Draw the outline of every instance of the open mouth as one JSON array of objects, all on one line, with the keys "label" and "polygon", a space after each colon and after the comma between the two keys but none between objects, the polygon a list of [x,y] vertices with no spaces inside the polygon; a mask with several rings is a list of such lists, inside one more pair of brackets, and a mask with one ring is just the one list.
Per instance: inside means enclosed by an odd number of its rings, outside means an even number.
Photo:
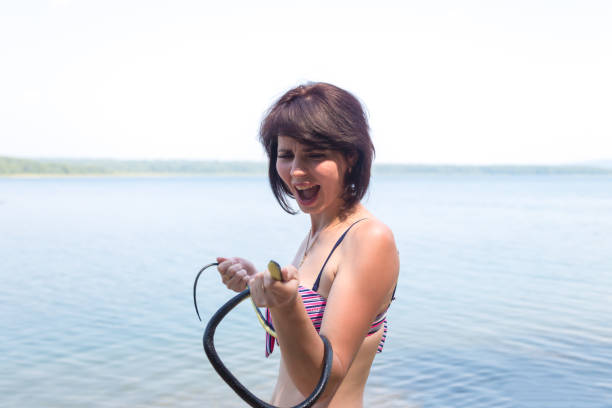
[{"label": "open mouth", "polygon": [[296,188],[299,201],[304,205],[307,205],[315,201],[316,198],[320,189],[320,185],[316,185],[308,188]]}]

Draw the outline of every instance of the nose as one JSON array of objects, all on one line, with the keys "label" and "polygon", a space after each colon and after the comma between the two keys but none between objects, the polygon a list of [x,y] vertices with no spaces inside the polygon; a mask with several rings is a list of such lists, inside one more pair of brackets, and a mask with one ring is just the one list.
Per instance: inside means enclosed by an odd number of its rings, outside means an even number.
[{"label": "nose", "polygon": [[306,175],[304,163],[300,158],[297,157],[296,156],[292,162],[290,173],[291,176],[297,178]]}]

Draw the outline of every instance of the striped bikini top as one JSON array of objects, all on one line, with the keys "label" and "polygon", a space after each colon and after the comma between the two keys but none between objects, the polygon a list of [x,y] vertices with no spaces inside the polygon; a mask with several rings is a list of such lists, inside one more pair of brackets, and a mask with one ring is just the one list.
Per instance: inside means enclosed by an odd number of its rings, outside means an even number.
[{"label": "striped bikini top", "polygon": [[[317,292],[323,271],[328,261],[331,257],[333,253],[343,240],[350,229],[357,223],[365,219],[365,218],[357,221],[350,225],[337,241],[325,261],[311,290],[301,285],[297,289],[301,297],[307,313],[318,333],[319,332],[323,317],[327,300]],[[367,336],[374,334],[383,328],[383,334],[376,351],[381,353],[386,339],[388,327],[386,316],[386,311],[385,311],[374,318],[373,322],[370,326]],[[267,358],[273,352],[276,340],[266,332],[266,347],[265,354]],[[266,309],[266,321],[273,327],[271,315],[268,309]],[[395,290],[391,300],[395,299]]]}]

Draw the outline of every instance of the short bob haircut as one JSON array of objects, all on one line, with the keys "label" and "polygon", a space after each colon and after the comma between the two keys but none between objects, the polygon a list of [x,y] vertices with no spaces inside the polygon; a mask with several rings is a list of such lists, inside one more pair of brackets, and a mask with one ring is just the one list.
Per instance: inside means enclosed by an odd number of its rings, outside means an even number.
[{"label": "short bob haircut", "polygon": [[374,147],[369,134],[369,128],[366,116],[361,104],[352,94],[331,84],[318,82],[301,85],[285,93],[267,112],[261,124],[259,138],[269,158],[269,181],[275,197],[283,209],[290,214],[296,214],[287,201],[286,196],[294,198],[290,190],[284,183],[276,170],[278,137],[280,135],[293,138],[301,144],[319,149],[338,151],[342,153],[348,163],[354,162],[344,176],[344,189],[342,195],[344,203],[341,209],[343,214],[348,211],[363,198],[369,186],[371,167],[374,154]]}]

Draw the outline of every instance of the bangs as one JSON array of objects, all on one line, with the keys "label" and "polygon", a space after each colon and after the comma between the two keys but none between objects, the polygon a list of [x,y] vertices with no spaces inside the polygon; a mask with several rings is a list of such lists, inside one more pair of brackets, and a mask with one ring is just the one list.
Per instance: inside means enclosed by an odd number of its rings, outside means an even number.
[{"label": "bangs", "polygon": [[334,150],[339,150],[338,141],[325,125],[329,123],[330,116],[324,106],[312,96],[301,98],[297,98],[282,106],[276,106],[269,114],[263,124],[262,129],[262,136],[266,139],[271,139],[276,140],[278,136],[284,136],[292,138],[305,146]]}]

